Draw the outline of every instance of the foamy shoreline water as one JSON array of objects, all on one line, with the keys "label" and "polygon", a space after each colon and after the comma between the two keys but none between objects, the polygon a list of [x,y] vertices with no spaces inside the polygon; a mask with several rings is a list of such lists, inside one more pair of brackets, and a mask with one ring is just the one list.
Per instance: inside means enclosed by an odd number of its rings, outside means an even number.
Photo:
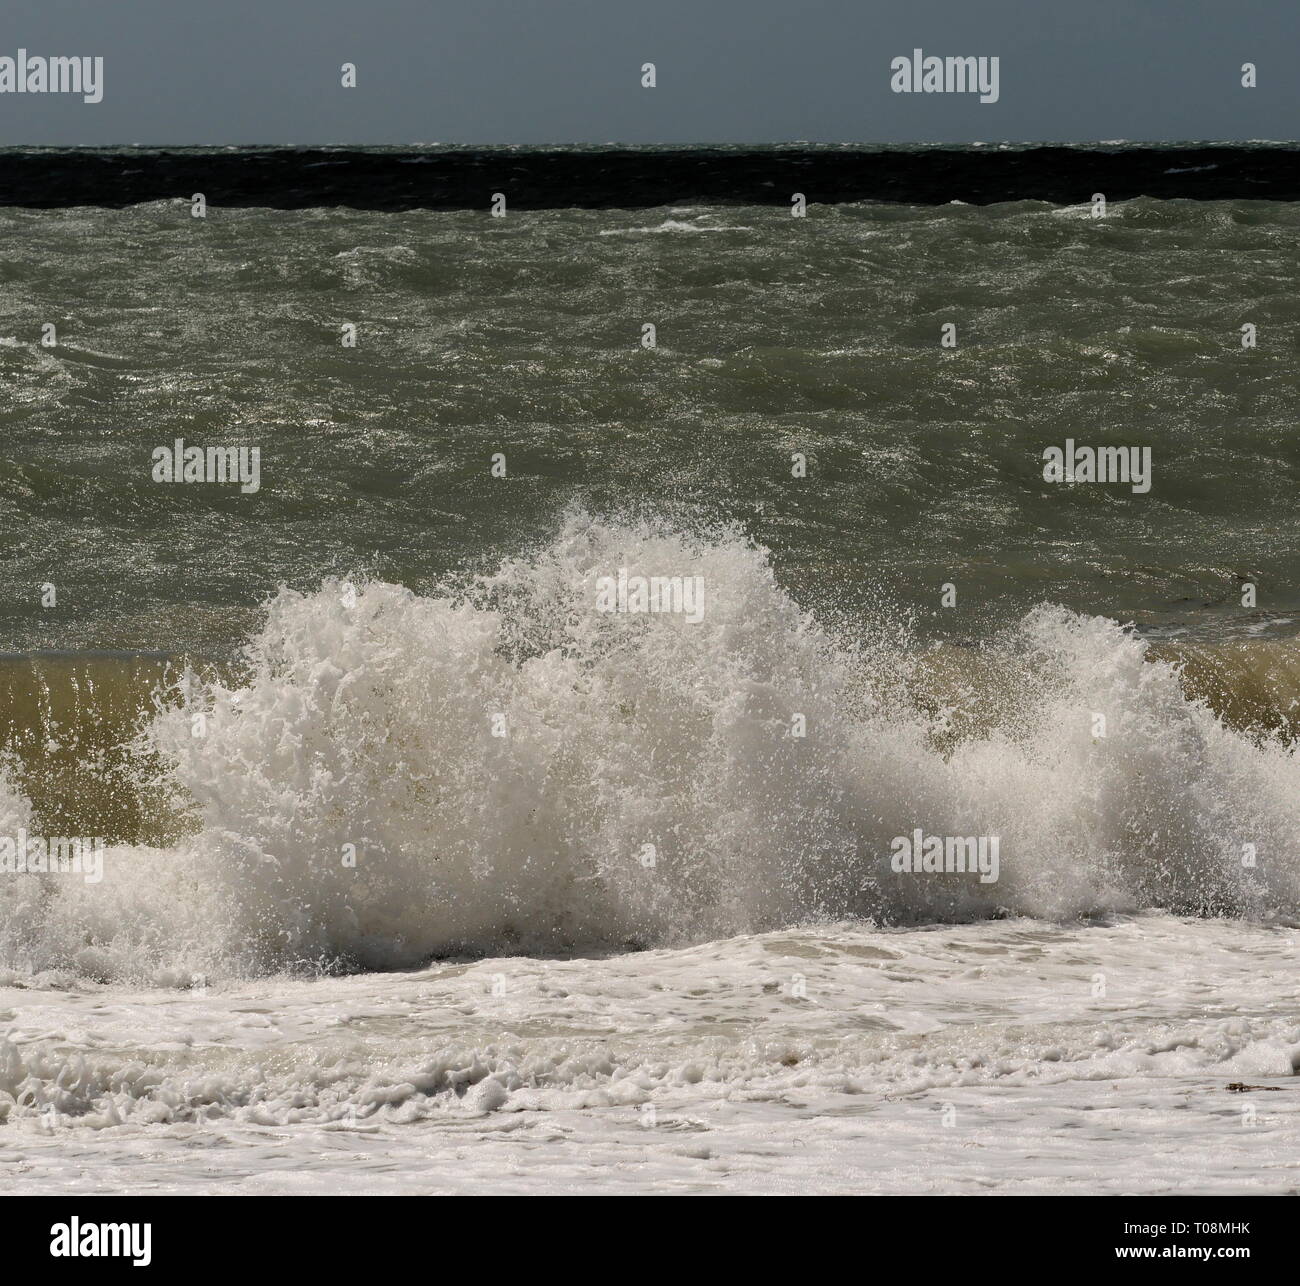
[{"label": "foamy shoreline water", "polygon": [[1069,926],[1020,920],[883,932],[846,924],[734,938],[687,948],[583,959],[501,958],[350,978],[217,983],[201,993],[111,988],[55,978],[0,981],[9,1042],[0,1047],[0,1191],[277,1192],[479,1192],[1286,1193],[1300,1188],[1296,1081],[1300,1036],[1292,1002],[1298,943],[1295,929],[1153,915]]}]

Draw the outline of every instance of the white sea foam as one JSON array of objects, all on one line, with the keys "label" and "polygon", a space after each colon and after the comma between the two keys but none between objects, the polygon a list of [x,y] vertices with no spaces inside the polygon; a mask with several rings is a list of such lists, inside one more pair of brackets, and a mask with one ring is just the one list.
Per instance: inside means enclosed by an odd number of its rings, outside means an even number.
[{"label": "white sea foam", "polygon": [[882,931],[845,923],[602,958],[501,958],[407,972],[304,980],[273,976],[187,991],[0,983],[0,1118],[5,1156],[0,1192],[136,1186],[178,1191],[805,1191],[1290,1191],[1300,1120],[1292,1091],[1300,1057],[1300,1030],[1294,1013],[1295,933],[1250,922],[1149,915],[1069,926],[1021,919]]},{"label": "white sea foam", "polygon": [[[733,533],[690,533],[574,515],[551,544],[474,586],[426,598],[387,583],[280,593],[248,650],[248,674],[235,686],[191,682],[182,705],[161,712],[149,734],[199,821],[196,835],[173,848],[111,847],[99,886],[9,876],[0,887],[0,965],[164,982],[326,965],[386,970],[448,953],[509,954],[690,943],[844,916],[889,923],[976,919],[1009,912],[1057,919],[1135,907],[1260,916],[1297,909],[1300,760],[1283,745],[1224,728],[1204,705],[1186,700],[1172,666],[1145,658],[1144,643],[1110,622],[1043,606],[987,652],[985,681],[955,709],[926,699],[936,661],[884,618],[851,642],[824,630],[779,587],[766,554]],[[710,593],[704,620],[594,612],[596,579],[622,567],[704,578]],[[891,839],[920,827],[928,834],[1000,836],[998,883],[890,871]],[[0,811],[21,825],[26,803],[5,786]],[[1242,865],[1243,845],[1254,844],[1257,866]],[[791,736],[794,715],[805,717],[807,736]],[[1106,715],[1106,736],[1094,736],[1094,715]]]}]

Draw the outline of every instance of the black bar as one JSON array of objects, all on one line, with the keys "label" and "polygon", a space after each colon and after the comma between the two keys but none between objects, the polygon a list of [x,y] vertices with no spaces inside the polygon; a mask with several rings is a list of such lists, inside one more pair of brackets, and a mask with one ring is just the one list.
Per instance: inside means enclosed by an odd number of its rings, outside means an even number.
[{"label": "black bar", "polygon": [[[98,1276],[107,1271],[156,1271],[174,1281],[178,1270],[201,1268],[207,1277],[226,1269],[256,1270],[259,1279],[291,1267],[297,1280],[314,1267],[328,1271],[330,1281],[357,1269],[369,1276],[454,1240],[461,1255],[484,1256],[494,1277],[516,1256],[533,1265],[543,1247],[555,1248],[555,1206],[513,1197],[509,1211],[491,1204],[457,1210],[454,1234],[447,1231],[427,1196],[246,1197],[229,1206],[204,1197],[8,1197],[4,1265],[15,1282],[21,1269]],[[1172,1263],[1195,1267],[1227,1258],[1258,1268],[1291,1266],[1293,1207],[1283,1199],[1230,1197],[989,1197],[917,1197],[858,1198],[852,1215],[864,1255],[886,1254],[928,1274],[944,1268],[1018,1280],[1067,1267],[1072,1271],[1118,1265],[1118,1272]],[[786,1258],[810,1269],[831,1249],[841,1212],[791,1210],[791,1223],[766,1236],[754,1234],[754,1213],[723,1197],[673,1208],[670,1225],[651,1224],[650,1249],[672,1253],[694,1232],[727,1257],[729,1270],[760,1256],[765,1269]],[[129,1257],[52,1256],[55,1227],[73,1231],[72,1218],[82,1238],[88,1224],[149,1223],[149,1262],[135,1265]],[[601,1244],[615,1236],[645,1236],[647,1215],[636,1204],[607,1208],[601,1216]],[[571,1253],[591,1255],[580,1215],[568,1228]],[[478,1221],[489,1238],[473,1240]],[[809,1242],[806,1226],[824,1230]]]},{"label": "black bar", "polygon": [[1099,192],[1111,201],[1138,198],[1300,200],[1300,147],[1289,143],[1250,146],[1158,147],[1091,147],[856,149],[830,146],[741,150],[724,148],[511,150],[327,149],[36,149],[0,152],[0,204],[45,208],[90,205],[117,207],[202,193],[210,204],[291,209],[334,205],[376,210],[488,208],[492,192],[506,192],[510,209],[648,207],[670,204],[789,204],[792,192],[803,192],[810,203],[868,201],[941,204],[956,200],[974,204],[1030,199],[1066,204],[1083,203]]}]

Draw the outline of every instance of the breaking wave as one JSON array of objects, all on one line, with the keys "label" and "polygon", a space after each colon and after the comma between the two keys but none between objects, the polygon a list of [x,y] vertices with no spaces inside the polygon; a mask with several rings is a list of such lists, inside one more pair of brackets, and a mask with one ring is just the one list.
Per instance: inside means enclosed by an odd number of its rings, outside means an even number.
[{"label": "breaking wave", "polygon": [[[196,975],[408,966],[438,955],[565,952],[690,943],[828,918],[912,924],[1018,914],[1057,919],[1151,907],[1196,915],[1292,915],[1300,888],[1300,759],[1276,731],[1228,726],[1203,700],[1188,697],[1178,668],[1114,622],[1043,605],[982,649],[920,648],[887,612],[850,630],[821,624],[778,585],[766,551],[732,531],[682,532],[644,521],[603,522],[573,513],[551,544],[485,578],[424,597],[392,584],[327,582],[312,595],[283,590],[271,603],[237,678],[188,677],[159,707],[144,736],[191,827],[175,844],[110,846],[99,885],[66,874],[6,876],[0,884],[0,963],[12,968],[185,985]],[[1000,879],[893,872],[890,840],[919,828],[929,835],[1000,837]],[[704,578],[704,616],[595,612],[597,580],[619,570]],[[34,824],[13,767],[0,787],[0,834]]]}]

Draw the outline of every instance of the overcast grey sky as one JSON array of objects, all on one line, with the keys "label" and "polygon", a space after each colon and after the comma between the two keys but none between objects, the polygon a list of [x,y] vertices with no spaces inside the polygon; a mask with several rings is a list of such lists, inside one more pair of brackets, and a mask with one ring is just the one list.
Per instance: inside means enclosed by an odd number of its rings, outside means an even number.
[{"label": "overcast grey sky", "polygon": [[[90,106],[71,95],[0,93],[0,144],[624,143],[1178,140],[1295,139],[1300,121],[1300,4],[1295,0],[759,0],[203,0],[3,0],[0,55],[99,55],[105,59],[103,101]],[[937,55],[999,56],[1000,101],[982,105],[974,95],[891,93],[890,60],[917,47]],[[358,65],[358,88],[340,87],[343,62]],[[1258,64],[1258,87],[1241,88],[1242,63]],[[655,62],[658,87],[642,89],[640,67]]]}]

